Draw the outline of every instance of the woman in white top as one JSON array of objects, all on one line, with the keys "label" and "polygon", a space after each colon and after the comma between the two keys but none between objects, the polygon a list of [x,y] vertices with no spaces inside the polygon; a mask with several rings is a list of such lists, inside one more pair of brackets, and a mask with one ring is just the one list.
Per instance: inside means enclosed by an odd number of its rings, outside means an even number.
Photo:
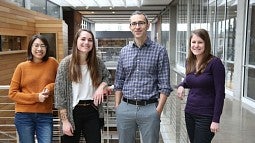
[{"label": "woman in white top", "polygon": [[108,85],[110,81],[111,76],[109,72],[106,68],[104,64],[96,55],[96,51],[94,35],[90,30],[80,29],[76,34],[74,38],[72,49],[72,54],[64,58],[60,63],[56,79],[55,88],[55,107],[59,110],[61,122],[61,143],[79,143],[81,134],[85,137],[86,143],[100,143],[101,141],[100,125],[99,114],[99,109],[104,97],[104,92],[108,89]]}]

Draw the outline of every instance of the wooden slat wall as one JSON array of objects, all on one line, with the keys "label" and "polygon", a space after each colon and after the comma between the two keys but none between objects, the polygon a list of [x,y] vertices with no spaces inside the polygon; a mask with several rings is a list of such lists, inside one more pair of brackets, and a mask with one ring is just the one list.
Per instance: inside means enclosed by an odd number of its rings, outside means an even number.
[{"label": "wooden slat wall", "polygon": [[10,84],[10,80],[15,69],[18,63],[19,63],[26,60],[26,51],[21,51],[21,52],[13,54],[6,54],[0,55],[0,78],[1,82],[0,85],[8,85]]},{"label": "wooden slat wall", "polygon": [[67,41],[68,33],[68,28],[66,24],[61,20],[36,20],[36,26],[35,24],[36,29],[36,33],[56,33],[57,39],[56,38],[57,43],[56,46],[56,57],[59,61],[64,58],[65,55],[67,55],[68,49],[68,44],[67,46],[68,39]]},{"label": "wooden slat wall", "polygon": [[30,36],[34,34],[35,32],[35,21],[38,20],[57,20],[56,18],[52,17],[33,11],[26,9],[22,7],[19,7],[14,4],[9,3],[4,1],[1,1],[0,6],[0,34],[3,35],[23,36]]},{"label": "wooden slat wall", "polygon": [[63,20],[52,17],[33,11],[26,9],[22,7],[19,7],[14,4],[9,3],[8,0],[1,0],[0,5],[0,35],[19,36],[27,37],[22,41],[23,43],[21,49],[26,50],[22,54],[12,51],[4,52],[0,52],[0,85],[9,84],[11,78],[14,70],[18,62],[25,61],[26,57],[26,51],[28,42],[32,35],[39,33],[56,33],[56,57],[59,62],[62,59],[67,55],[68,47],[67,43],[68,41],[68,29],[67,25]]}]

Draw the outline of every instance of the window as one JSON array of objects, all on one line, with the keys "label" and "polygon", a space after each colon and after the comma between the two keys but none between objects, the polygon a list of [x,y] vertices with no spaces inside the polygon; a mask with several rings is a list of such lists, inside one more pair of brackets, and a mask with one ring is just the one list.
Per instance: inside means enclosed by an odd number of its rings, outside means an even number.
[{"label": "window", "polygon": [[177,51],[176,55],[177,65],[184,68],[185,66],[186,57],[187,41],[186,43],[187,35],[187,1],[185,0],[179,0],[178,8],[177,11],[178,15],[177,24],[177,41],[176,46]]},{"label": "window", "polygon": [[30,0],[31,11],[32,10],[45,14],[46,14],[46,0]]},{"label": "window", "polygon": [[244,95],[245,97],[250,99],[255,100],[255,93],[254,89],[255,85],[255,47],[255,18],[254,20],[255,12],[255,3],[251,3],[254,1],[251,1],[248,8],[249,11],[248,18],[247,34],[247,38],[246,44],[247,42],[245,49],[246,53],[245,57],[244,74],[244,80],[245,88],[244,86],[245,91]]},{"label": "window", "polygon": [[10,0],[16,4],[21,7],[24,7],[25,5],[24,1],[26,0]]},{"label": "window", "polygon": [[60,18],[60,7],[57,5],[49,1],[47,1],[47,15],[57,18]]},{"label": "window", "polygon": [[232,83],[233,76],[234,70],[234,64],[235,48],[235,44],[236,26],[237,8],[237,4],[235,4],[236,0],[228,0],[226,4],[226,12],[227,12],[225,17],[226,17],[225,21],[226,25],[225,38],[224,54],[224,58],[226,73],[226,87],[231,89],[233,88]]},{"label": "window", "polygon": [[23,43],[21,42],[24,41],[25,37],[17,36],[12,36],[0,35],[0,52],[8,51],[21,50],[25,48],[22,48]]},{"label": "window", "polygon": [[170,19],[169,10],[167,10],[167,12],[166,10],[162,16],[162,22],[161,27],[162,31],[161,32],[161,44],[169,50],[170,48],[169,39],[170,41],[169,37],[170,29],[169,31],[170,23],[169,25]]}]

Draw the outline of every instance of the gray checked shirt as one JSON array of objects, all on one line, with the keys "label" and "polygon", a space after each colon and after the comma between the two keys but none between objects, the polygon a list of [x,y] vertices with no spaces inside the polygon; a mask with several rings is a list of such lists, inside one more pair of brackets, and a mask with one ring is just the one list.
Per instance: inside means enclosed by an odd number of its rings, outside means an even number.
[{"label": "gray checked shirt", "polygon": [[148,37],[146,41],[139,49],[134,42],[122,48],[118,62],[115,77],[114,87],[115,91],[122,91],[124,97],[129,99],[140,100],[146,100],[150,99],[159,98],[159,93],[163,93],[167,96],[169,96],[172,89],[170,85],[170,67],[168,55],[166,50],[167,49],[157,43],[152,41]]}]

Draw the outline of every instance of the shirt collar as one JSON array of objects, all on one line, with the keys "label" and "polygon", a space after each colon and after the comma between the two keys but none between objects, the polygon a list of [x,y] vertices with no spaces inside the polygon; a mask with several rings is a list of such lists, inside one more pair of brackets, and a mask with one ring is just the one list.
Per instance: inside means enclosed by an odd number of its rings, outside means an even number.
[{"label": "shirt collar", "polygon": [[[144,43],[141,47],[149,47],[150,46],[152,42],[150,38],[148,36]],[[133,47],[138,47],[136,44],[134,40],[133,39],[132,46]]]}]

